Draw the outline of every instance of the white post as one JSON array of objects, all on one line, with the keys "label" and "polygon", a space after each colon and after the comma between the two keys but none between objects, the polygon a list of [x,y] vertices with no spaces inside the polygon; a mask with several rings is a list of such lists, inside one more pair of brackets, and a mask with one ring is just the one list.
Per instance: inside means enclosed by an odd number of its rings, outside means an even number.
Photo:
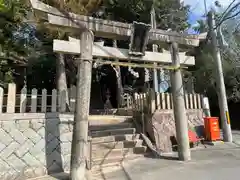
[{"label": "white post", "polygon": [[201,95],[199,94],[197,94],[197,99],[198,105],[198,109],[201,109],[202,107],[202,106],[201,103],[202,105],[201,100]]},{"label": "white post", "polygon": [[210,117],[211,115],[210,110],[209,101],[207,97],[203,97],[202,102],[204,114],[206,117]]},{"label": "white post", "polygon": [[3,101],[4,94],[4,90],[1,86],[0,89],[0,113],[2,113]]},{"label": "white post", "polygon": [[58,88],[58,108],[59,112],[66,112],[67,105],[69,104],[69,100],[67,99],[68,97],[67,92],[64,87],[64,90],[59,90]]},{"label": "white post", "polygon": [[32,89],[31,100],[31,112],[34,113],[36,112],[37,108],[37,89],[33,88],[35,89]]},{"label": "white post", "polygon": [[162,103],[161,109],[166,109],[166,102],[165,93],[162,93],[160,94],[161,98],[161,105]]},{"label": "white post", "polygon": [[47,91],[48,90],[44,89],[42,91],[41,105],[41,112],[46,112],[47,110]]},{"label": "white post", "polygon": [[161,104],[160,93],[158,92],[154,92],[155,98],[156,96],[155,103],[156,109],[161,109]]},{"label": "white post", "polygon": [[71,86],[70,91],[70,95],[69,93],[70,99],[70,106],[71,112],[74,112],[75,108],[76,98],[76,86]]},{"label": "white post", "polygon": [[7,105],[7,113],[13,113],[15,112],[16,98],[16,84],[12,83],[8,84],[8,90]]},{"label": "white post", "polygon": [[21,91],[20,102],[20,113],[25,113],[26,111],[27,97],[27,90],[25,86]]},{"label": "white post", "polygon": [[171,109],[171,104],[170,97],[169,93],[166,93],[166,107],[167,109]]},{"label": "white post", "polygon": [[189,109],[189,97],[187,93],[185,95],[185,106],[186,104],[185,108],[188,109]]},{"label": "white post", "polygon": [[52,95],[51,108],[51,112],[56,112],[57,110],[57,90],[55,89],[52,90]]},{"label": "white post", "polygon": [[189,109],[193,109],[193,94],[191,92],[189,95]]},{"label": "white post", "polygon": [[197,104],[197,94],[194,93],[193,95],[194,105],[194,109],[198,109]]}]

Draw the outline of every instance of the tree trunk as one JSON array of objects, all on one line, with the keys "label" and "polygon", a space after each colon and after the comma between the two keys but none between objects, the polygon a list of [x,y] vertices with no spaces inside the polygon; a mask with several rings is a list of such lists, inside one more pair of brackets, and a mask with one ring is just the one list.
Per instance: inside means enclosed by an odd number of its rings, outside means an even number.
[{"label": "tree trunk", "polygon": [[60,112],[66,112],[66,110],[69,110],[69,100],[68,93],[67,82],[66,77],[65,64],[64,54],[60,54],[59,52],[56,64],[57,72],[57,81],[58,97],[58,107]]},{"label": "tree trunk", "polygon": [[[124,91],[123,89],[122,82],[121,71],[120,66],[115,66],[115,68],[114,68],[116,72],[117,84],[117,90],[118,104],[118,108],[122,107],[123,103],[123,95]],[[117,40],[113,40],[113,47],[117,48]],[[117,59],[116,61],[118,61]]]}]

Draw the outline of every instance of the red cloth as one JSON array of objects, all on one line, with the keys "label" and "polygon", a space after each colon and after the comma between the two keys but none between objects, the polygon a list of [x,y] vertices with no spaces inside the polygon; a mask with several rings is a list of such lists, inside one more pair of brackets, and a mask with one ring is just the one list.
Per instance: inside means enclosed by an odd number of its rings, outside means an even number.
[{"label": "red cloth", "polygon": [[192,131],[193,130],[188,130],[189,141],[194,143],[199,141],[199,137],[198,139],[196,132]]}]

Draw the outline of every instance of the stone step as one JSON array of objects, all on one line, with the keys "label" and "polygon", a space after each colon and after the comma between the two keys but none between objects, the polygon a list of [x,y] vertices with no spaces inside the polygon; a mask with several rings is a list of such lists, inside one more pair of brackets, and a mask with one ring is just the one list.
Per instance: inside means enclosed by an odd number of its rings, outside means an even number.
[{"label": "stone step", "polygon": [[92,144],[92,149],[93,151],[97,151],[107,149],[114,149],[131,148],[138,147],[142,145],[143,141],[144,140],[138,139],[134,140],[126,141],[128,140],[122,141],[109,142],[105,142],[94,144]]},{"label": "stone step", "polygon": [[92,163],[92,167],[93,169],[97,169],[103,166],[108,166],[110,163],[110,165],[114,163],[114,164],[116,163],[120,163],[125,160],[131,160],[139,158],[144,156],[146,154],[144,153],[142,154],[129,154],[125,156],[118,156],[112,157],[100,158],[96,159],[98,158],[93,159]]},{"label": "stone step", "polygon": [[135,140],[140,138],[140,134],[122,134],[120,135],[114,135],[110,136],[96,137],[92,138],[92,144],[101,143],[108,142],[123,141],[130,141]]},{"label": "stone step", "polygon": [[126,128],[130,128],[132,127],[132,123],[128,122],[124,122],[124,123],[113,124],[99,125],[92,125],[89,127],[89,131],[97,131],[110,130],[119,129]]},{"label": "stone step", "polygon": [[92,151],[92,157],[93,159],[97,159],[101,158],[103,159],[109,157],[119,157],[123,156],[123,157],[128,154],[142,154],[146,152],[147,148],[146,146],[141,146],[137,147],[131,148],[113,149],[104,149],[104,150],[102,149],[98,151]]},{"label": "stone step", "polygon": [[134,128],[122,128],[120,129],[114,129],[98,131],[93,131],[92,130],[91,135],[94,139],[94,137],[112,136],[119,135],[130,134],[134,134],[136,133],[136,129]]},{"label": "stone step", "polygon": [[132,122],[132,116],[123,116],[107,115],[96,115],[92,116],[89,116],[89,123],[90,127],[92,125],[106,125],[117,124],[127,122]]},{"label": "stone step", "polygon": [[125,180],[129,178],[126,178],[126,174],[124,170],[124,169],[121,164],[117,163],[119,164],[111,164],[111,166],[106,166],[102,167],[99,169],[95,169],[91,171],[91,180],[102,180],[111,179],[111,180],[115,179],[120,180]]},{"label": "stone step", "polygon": [[[34,178],[26,179],[27,180],[70,180],[70,172],[62,172],[60,173],[59,173],[48,175],[43,176]],[[90,177],[92,177],[92,173],[90,171],[86,171],[85,180],[94,180]]]},{"label": "stone step", "polygon": [[65,173],[57,173],[59,174],[48,175],[34,178],[26,179],[27,180],[69,180],[69,174]]},{"label": "stone step", "polygon": [[98,109],[90,110],[90,114],[92,115],[105,116],[115,116],[119,117],[117,116],[124,117],[122,116],[128,117],[132,117],[133,113],[132,109],[120,108],[116,109],[110,109],[106,110]]}]

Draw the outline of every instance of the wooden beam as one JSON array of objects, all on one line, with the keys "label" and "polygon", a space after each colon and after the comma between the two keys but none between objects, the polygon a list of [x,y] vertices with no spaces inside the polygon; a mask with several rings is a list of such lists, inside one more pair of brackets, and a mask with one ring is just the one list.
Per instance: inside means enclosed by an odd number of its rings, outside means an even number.
[{"label": "wooden beam", "polygon": [[[112,38],[116,36],[117,39],[126,39],[130,37],[131,35],[131,26],[125,27],[127,26],[121,27],[120,25],[116,26],[114,26],[110,23],[111,24],[105,24],[95,21],[84,21],[75,19],[71,19],[71,20],[67,18],[49,14],[48,17],[49,26],[58,27],[64,28],[64,30],[70,32],[75,31],[73,30],[78,31],[82,28],[86,28],[92,30],[95,34],[95,35],[99,37]],[[199,44],[199,40],[195,36],[189,35],[180,34],[172,32],[168,32],[161,30],[155,29],[151,29],[150,32],[149,41],[152,43],[156,43],[158,44],[162,42],[176,42],[180,44],[192,46],[198,46]]]},{"label": "wooden beam", "polygon": [[[133,57],[128,55],[128,50],[126,49],[117,48],[104,46],[97,44],[99,43],[94,43],[93,50],[93,56],[95,57],[110,58],[124,60],[135,60],[141,62],[155,62],[159,63],[168,64],[172,62],[170,53],[164,52],[166,53],[150,52],[147,51],[145,56],[141,57]],[[61,40],[54,40],[53,45],[53,49],[55,52],[59,52],[69,54],[80,54],[80,40],[65,41]],[[185,56],[185,53],[178,53],[180,54],[181,64],[185,65],[190,66],[195,64],[195,60],[194,57],[190,56]]]},{"label": "wooden beam", "polygon": [[[79,29],[89,29],[94,32],[96,36],[100,37],[122,39],[128,39],[131,34],[131,24],[105,20],[91,17],[87,16],[79,15],[72,13],[63,13],[56,9],[43,3],[38,0],[30,0],[33,8],[39,16],[48,20],[50,26],[64,28],[65,31],[74,31],[74,29],[79,32]],[[200,35],[193,35],[183,34],[175,32],[170,32],[162,30],[157,29],[153,29],[150,31],[150,35],[149,39],[150,43],[160,44],[162,42],[176,42],[180,44],[191,46],[198,46],[200,40],[206,38],[206,34]]]}]

